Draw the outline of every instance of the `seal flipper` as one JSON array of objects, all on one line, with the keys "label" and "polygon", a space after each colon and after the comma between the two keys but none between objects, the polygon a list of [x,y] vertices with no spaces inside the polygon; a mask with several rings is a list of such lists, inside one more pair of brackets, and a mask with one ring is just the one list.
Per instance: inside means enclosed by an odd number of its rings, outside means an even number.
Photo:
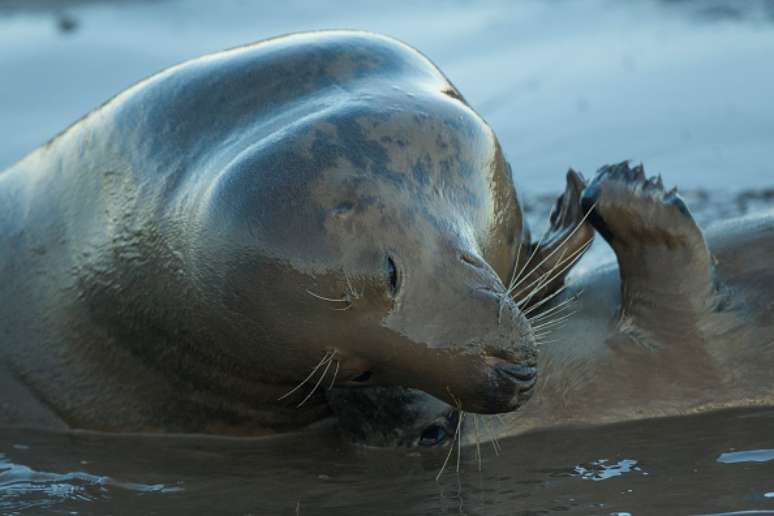
[{"label": "seal flipper", "polygon": [[[711,256],[704,238],[683,200],[674,189],[665,193],[660,177],[646,179],[642,165],[631,168],[627,162],[602,167],[582,195],[581,203],[585,210],[592,210],[590,222],[612,247],[618,260],[622,286],[620,321],[632,319],[640,328],[647,328],[657,333],[667,331],[667,327],[676,330],[687,325],[695,325],[699,315],[712,308],[716,297]],[[668,317],[670,325],[663,324]]]},{"label": "seal flipper", "polygon": [[592,242],[594,234],[593,227],[587,222],[587,211],[583,210],[580,203],[580,197],[586,186],[586,182],[582,175],[570,168],[566,177],[566,188],[563,194],[558,197],[550,216],[549,228],[537,243],[529,246],[529,252],[523,253],[516,268],[519,272],[514,274],[509,290],[522,309],[526,308],[551,295],[563,286],[565,277],[575,263],[581,258]]}]

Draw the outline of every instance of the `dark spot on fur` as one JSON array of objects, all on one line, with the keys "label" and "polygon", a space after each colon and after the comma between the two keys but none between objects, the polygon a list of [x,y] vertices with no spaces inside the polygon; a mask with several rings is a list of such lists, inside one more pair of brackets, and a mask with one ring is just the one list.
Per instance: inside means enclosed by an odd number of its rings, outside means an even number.
[{"label": "dark spot on fur", "polygon": [[454,88],[450,86],[444,89],[443,88],[442,93],[450,97],[465,103],[465,100],[463,96]]}]

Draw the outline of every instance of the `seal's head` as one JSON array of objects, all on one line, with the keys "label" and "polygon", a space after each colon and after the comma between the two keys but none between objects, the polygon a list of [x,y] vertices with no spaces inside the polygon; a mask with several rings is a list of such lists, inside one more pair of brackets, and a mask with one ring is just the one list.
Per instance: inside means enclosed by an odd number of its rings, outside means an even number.
[{"label": "seal's head", "polygon": [[467,422],[455,408],[419,390],[395,386],[368,386],[361,388],[349,388],[337,387],[327,392],[327,399],[334,411],[339,428],[345,432],[355,444],[372,447],[388,447],[429,448],[446,447],[455,441],[458,432],[465,434],[463,427]]},{"label": "seal's head", "polygon": [[317,373],[322,382],[392,384],[418,388],[465,410],[484,413],[512,411],[528,397],[535,380],[536,350],[529,322],[505,292],[503,281],[511,275],[517,252],[526,239],[521,212],[510,171],[493,132],[450,83],[424,56],[394,40],[363,33],[325,33],[305,36],[282,48],[282,58],[272,62],[274,73],[284,78],[279,100],[268,104],[222,149],[223,160],[208,162],[213,178],[196,200],[195,245],[189,253],[195,278],[209,292],[220,292],[219,306],[210,299],[208,328],[218,328],[213,340],[268,381],[293,387],[326,356]]}]

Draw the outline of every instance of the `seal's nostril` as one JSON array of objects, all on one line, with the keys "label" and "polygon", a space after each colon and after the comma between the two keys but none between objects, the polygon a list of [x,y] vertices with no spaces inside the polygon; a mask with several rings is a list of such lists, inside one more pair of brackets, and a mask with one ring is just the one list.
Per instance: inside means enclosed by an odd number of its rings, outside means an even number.
[{"label": "seal's nostril", "polygon": [[392,257],[388,256],[387,259],[387,272],[390,294],[393,298],[396,297],[400,286],[400,280],[398,270],[396,265]]},{"label": "seal's nostril", "polygon": [[467,253],[460,254],[460,259],[464,262],[474,267],[479,268],[483,268],[482,261],[473,256]]},{"label": "seal's nostril", "polygon": [[497,373],[503,374],[516,380],[522,382],[533,382],[537,374],[536,368],[524,365],[504,364],[496,366]]}]

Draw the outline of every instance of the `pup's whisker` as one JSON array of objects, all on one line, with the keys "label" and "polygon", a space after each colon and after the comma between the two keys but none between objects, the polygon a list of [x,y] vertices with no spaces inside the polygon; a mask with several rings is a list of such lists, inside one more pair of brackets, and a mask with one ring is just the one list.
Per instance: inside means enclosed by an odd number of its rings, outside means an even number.
[{"label": "pup's whisker", "polygon": [[328,390],[332,389],[335,385],[335,381],[339,372],[340,366],[340,361],[336,359],[336,366],[332,379],[328,388]]},{"label": "pup's whisker", "polygon": [[464,417],[464,412],[462,409],[462,405],[447,386],[447,391],[452,399],[454,400],[458,413],[457,425],[455,431],[452,441],[449,447],[449,451],[440,470],[435,478],[436,482],[440,479],[447,465],[454,450],[456,441],[458,446],[457,463],[456,469],[459,474],[461,450],[461,434],[462,420]]},{"label": "pup's whisker", "polygon": [[457,424],[457,428],[455,432],[458,447],[457,456],[456,472],[459,473],[460,471],[460,463],[462,454],[461,449],[461,431],[462,423],[465,413],[460,406],[459,411],[459,415]]},{"label": "pup's whisker", "polygon": [[437,474],[434,481],[438,482],[443,473],[444,472],[447,465],[454,450],[454,442],[452,442],[449,448],[449,450],[443,463],[440,470]]},{"label": "pup's whisker", "polygon": [[299,409],[306,401],[312,397],[312,396],[317,390],[325,377],[326,376],[332,362],[332,356],[327,362],[326,366],[322,373],[319,377],[317,382],[313,388],[304,398],[297,406]]},{"label": "pup's whisker", "polygon": [[484,425],[485,429],[491,438],[490,442],[493,448],[495,455],[499,457],[500,450],[501,450],[499,442],[497,438],[489,425],[488,421],[487,421],[486,417],[482,417],[482,422]]},{"label": "pup's whisker", "polygon": [[481,443],[480,436],[478,415],[474,413],[473,418],[475,430],[476,446],[476,454],[478,466],[478,471],[481,472],[483,468],[482,467],[482,457],[480,443]]},{"label": "pup's whisker", "polygon": [[290,396],[307,383],[320,368],[332,359],[336,353],[335,349],[326,353],[321,360],[312,370],[307,377],[303,380],[291,390],[279,398],[278,397],[278,402]]}]

